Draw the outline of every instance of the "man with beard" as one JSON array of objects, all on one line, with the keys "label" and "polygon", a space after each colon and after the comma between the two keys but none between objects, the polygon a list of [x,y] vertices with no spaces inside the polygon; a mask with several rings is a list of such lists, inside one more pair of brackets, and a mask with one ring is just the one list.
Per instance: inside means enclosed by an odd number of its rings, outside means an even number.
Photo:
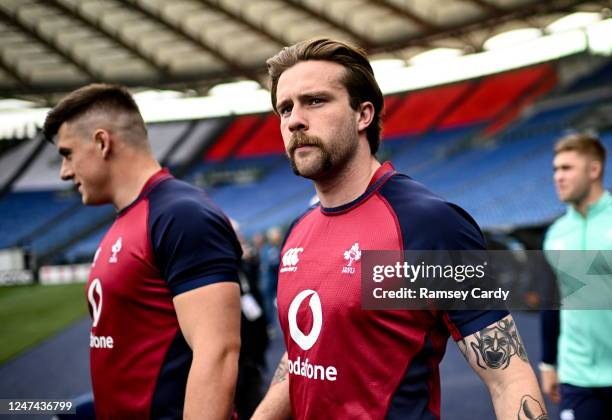
[{"label": "man with beard", "polygon": [[[540,367],[543,391],[556,403],[560,403],[561,418],[565,420],[597,419],[612,418],[612,336],[609,331],[612,324],[612,310],[564,310],[560,311],[544,311],[542,315],[543,352]],[[559,200],[569,204],[567,212],[548,229],[544,244],[544,250],[612,250],[612,196],[603,187],[606,150],[599,140],[592,135],[574,134],[561,139],[555,147],[554,168],[554,180]],[[558,271],[558,280],[564,281],[564,272]]]},{"label": "man with beard", "polygon": [[[431,419],[440,417],[440,386],[438,366],[450,334],[457,341],[468,362],[489,387],[498,418],[546,418],[538,385],[511,317],[507,311],[428,311],[388,310],[366,311],[361,308],[361,250],[441,250],[484,249],[484,239],[473,219],[462,209],[441,199],[405,175],[398,174],[388,162],[381,165],[375,158],[380,139],[383,98],[366,55],[361,49],[329,39],[315,39],[285,48],[267,62],[272,84],[272,103],[281,120],[281,133],[294,173],[313,180],[320,201],[292,224],[282,247],[277,299],[279,316],[287,350],[280,363],[267,395],[254,415],[254,419],[317,418]],[[478,345],[497,332],[513,342],[508,346],[517,349],[501,364],[491,362],[491,356],[479,361]]]}]

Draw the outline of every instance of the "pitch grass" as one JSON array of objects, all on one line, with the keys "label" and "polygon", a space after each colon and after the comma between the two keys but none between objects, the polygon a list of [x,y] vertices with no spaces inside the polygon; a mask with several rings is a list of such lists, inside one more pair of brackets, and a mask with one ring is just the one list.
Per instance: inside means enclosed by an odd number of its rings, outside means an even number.
[{"label": "pitch grass", "polygon": [[75,321],[84,317],[87,313],[87,307],[83,283],[63,285],[50,285],[14,286],[0,287],[0,365],[13,358],[23,351],[37,344],[68,326]]}]

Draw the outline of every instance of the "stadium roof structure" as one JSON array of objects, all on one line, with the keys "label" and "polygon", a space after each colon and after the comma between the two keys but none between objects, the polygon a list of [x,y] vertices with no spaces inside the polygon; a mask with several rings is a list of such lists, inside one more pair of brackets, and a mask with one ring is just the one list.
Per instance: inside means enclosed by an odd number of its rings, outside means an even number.
[{"label": "stadium roof structure", "polygon": [[210,88],[220,83],[251,79],[264,86],[266,78],[265,60],[284,46],[316,36],[329,36],[351,41],[365,48],[373,58],[398,58],[406,60],[422,52],[437,48],[454,48],[466,53],[482,51],[485,41],[496,34],[519,28],[543,28],[568,13],[579,11],[600,11],[612,5],[610,1],[551,0],[543,1],[521,0],[146,0],[1,0],[0,8],[0,98],[18,98],[44,105],[53,105],[62,94],[89,82],[121,83],[134,88],[172,89],[196,95],[206,94]]}]

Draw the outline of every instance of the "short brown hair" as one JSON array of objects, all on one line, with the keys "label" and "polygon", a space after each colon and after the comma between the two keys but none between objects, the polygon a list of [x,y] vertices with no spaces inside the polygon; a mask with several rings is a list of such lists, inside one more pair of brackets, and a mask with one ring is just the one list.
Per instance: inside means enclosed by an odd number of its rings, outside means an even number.
[{"label": "short brown hair", "polygon": [[127,88],[119,85],[103,84],[89,84],[72,92],[62,99],[47,115],[42,130],[44,135],[47,140],[52,142],[54,137],[58,132],[63,123],[73,121],[78,118],[91,111],[116,112],[133,114],[137,126],[132,128],[142,128],[144,134],[146,137],[146,127],[136,103]]},{"label": "short brown hair", "polygon": [[299,62],[313,60],[329,61],[342,65],[346,70],[343,82],[350,98],[350,106],[357,111],[360,104],[366,101],[372,102],[374,109],[374,119],[366,131],[371,154],[376,154],[380,143],[381,123],[381,116],[384,105],[383,96],[374,76],[373,70],[364,50],[346,43],[325,38],[318,38],[300,42],[289,47],[285,47],[277,54],[266,61],[271,82],[271,92],[272,106],[276,111],[276,97],[278,81],[282,73]]},{"label": "short brown hair", "polygon": [[563,137],[556,143],[554,151],[556,155],[562,152],[570,151],[574,151],[580,154],[591,157],[600,162],[602,166],[602,177],[606,159],[606,149],[598,138],[594,135],[579,133],[575,133]]}]

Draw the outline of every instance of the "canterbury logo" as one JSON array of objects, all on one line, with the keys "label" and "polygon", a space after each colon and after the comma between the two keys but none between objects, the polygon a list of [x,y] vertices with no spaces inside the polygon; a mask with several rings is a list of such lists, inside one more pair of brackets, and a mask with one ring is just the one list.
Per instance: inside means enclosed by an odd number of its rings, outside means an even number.
[{"label": "canterbury logo", "polygon": [[280,271],[281,273],[286,272],[294,272],[298,270],[296,266],[299,261],[299,252],[303,252],[303,248],[291,248],[285,252],[282,258],[282,267]]},{"label": "canterbury logo", "polygon": [[[322,309],[320,297],[314,290],[307,289],[301,292],[294,298],[289,307],[288,316],[290,336],[297,345],[304,350],[309,350],[316,342],[321,332],[323,319],[322,318]],[[303,301],[309,297],[311,296],[309,304],[310,309],[312,312],[313,324],[310,333],[307,335],[301,331],[297,324],[297,313]]]}]

